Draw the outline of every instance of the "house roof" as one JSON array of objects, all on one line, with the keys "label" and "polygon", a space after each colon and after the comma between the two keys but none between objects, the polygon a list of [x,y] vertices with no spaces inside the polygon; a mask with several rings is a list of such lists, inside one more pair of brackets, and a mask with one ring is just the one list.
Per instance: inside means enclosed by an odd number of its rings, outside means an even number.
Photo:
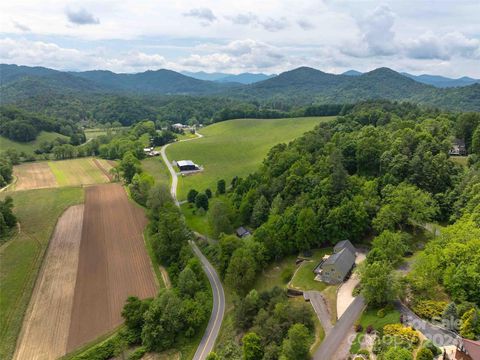
[{"label": "house roof", "polygon": [[343,274],[344,277],[350,270],[353,266],[355,262],[355,255],[349,250],[344,248],[338,252],[331,255],[323,262],[322,267],[326,265],[334,265],[339,273]]},{"label": "house roof", "polygon": [[480,360],[480,342],[466,339],[463,339],[463,345],[466,351],[470,357],[474,360]]},{"label": "house roof", "polygon": [[241,237],[251,233],[247,230],[247,229],[241,226],[242,227],[237,228],[236,230],[236,234]]},{"label": "house roof", "polygon": [[336,253],[340,251],[345,248],[346,248],[349,250],[355,255],[356,251],[356,249],[353,245],[349,240],[345,240],[338,242],[334,247],[334,253]]},{"label": "house roof", "polygon": [[453,144],[458,146],[461,147],[465,147],[465,141],[462,139],[460,139],[456,138],[455,140],[454,138]]},{"label": "house roof", "polygon": [[181,161],[177,161],[177,166],[181,167],[186,166],[196,166],[196,164],[190,160],[179,160]]}]

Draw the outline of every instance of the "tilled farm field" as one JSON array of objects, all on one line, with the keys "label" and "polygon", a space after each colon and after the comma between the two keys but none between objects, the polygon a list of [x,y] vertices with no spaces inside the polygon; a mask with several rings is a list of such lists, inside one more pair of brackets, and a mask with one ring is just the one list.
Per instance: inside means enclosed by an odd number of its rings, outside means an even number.
[{"label": "tilled farm field", "polygon": [[19,165],[14,167],[14,174],[17,179],[17,183],[15,185],[15,190],[21,190],[36,189],[57,187],[58,183],[47,162],[37,162],[33,163],[28,163]]},{"label": "tilled farm field", "polygon": [[142,209],[130,202],[123,188],[117,184],[106,184],[85,188],[85,206],[77,276],[74,295],[70,326],[67,344],[67,351],[71,351],[84,344],[113,329],[122,323],[121,311],[127,297],[133,295],[143,298],[152,297],[157,293],[157,287],[149,258],[145,248],[142,233],[147,221]]},{"label": "tilled farm field", "polygon": [[67,344],[73,300],[83,220],[84,205],[75,205],[66,210],[59,220],[52,238],[30,302],[30,305],[25,316],[24,327],[20,336],[14,359],[55,359],[65,354]]}]

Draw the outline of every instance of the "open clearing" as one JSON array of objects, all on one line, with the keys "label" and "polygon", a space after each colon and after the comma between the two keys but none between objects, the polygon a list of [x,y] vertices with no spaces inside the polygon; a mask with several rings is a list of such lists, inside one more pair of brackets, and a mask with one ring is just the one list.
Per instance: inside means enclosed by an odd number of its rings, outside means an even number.
[{"label": "open clearing", "polygon": [[171,144],[167,150],[167,155],[170,160],[191,160],[204,167],[204,171],[196,174],[179,178],[177,194],[179,200],[185,199],[188,192],[192,187],[201,192],[210,187],[215,192],[216,182],[220,179],[224,179],[229,183],[234,176],[244,176],[256,170],[272,146],[279,143],[288,142],[294,139],[309,130],[322,121],[332,119],[332,117],[312,117],[308,118],[268,119],[243,119],[226,121],[214,124],[199,131],[204,137],[199,139]]},{"label": "open clearing", "polygon": [[0,247],[0,359],[8,359],[12,357],[17,337],[20,330],[23,318],[28,305],[38,272],[43,261],[44,255],[58,218],[67,208],[83,201],[83,189],[77,188],[55,188],[51,189],[44,189],[2,193],[0,198],[7,195],[13,198],[15,206],[14,210],[20,223],[20,232],[16,232],[9,240]]},{"label": "open clearing", "polygon": [[58,183],[47,162],[36,162],[32,163],[25,163],[20,165],[14,166],[14,176],[18,179],[14,186],[15,190],[20,190],[37,189],[57,187]]},{"label": "open clearing", "polygon": [[122,186],[115,184],[105,184],[86,188],[84,219],[80,249],[78,268],[69,334],[67,345],[67,351],[71,351],[80,346],[113,329],[122,323],[121,311],[127,297],[133,295],[143,298],[152,297],[157,293],[157,287],[151,263],[146,251],[142,234],[144,228],[147,222],[143,209],[130,202]]},{"label": "open clearing", "polygon": [[48,163],[59,185],[60,186],[72,186],[96,184],[109,182],[109,179],[95,163],[93,158],[79,158],[70,160],[52,161]]},{"label": "open clearing", "polygon": [[15,355],[13,359],[55,359],[65,354],[68,336],[78,262],[78,257],[82,230],[84,205],[75,205],[66,210],[57,223],[54,234],[50,242],[46,256],[29,305]]},{"label": "open clearing", "polygon": [[110,181],[108,175],[108,171],[112,168],[112,164],[108,161],[102,159],[86,158],[80,158],[59,161],[39,162],[25,163],[20,165],[14,166],[14,171],[17,181],[14,187],[15,190],[23,190],[71,186],[77,186],[106,183]]},{"label": "open clearing", "polygon": [[58,138],[65,140],[69,140],[67,136],[54,132],[49,132],[41,131],[35,140],[30,142],[25,143],[13,141],[5,137],[0,136],[0,150],[6,150],[11,148],[16,150],[18,152],[24,152],[28,154],[33,154],[36,149],[40,148],[40,144],[46,141],[50,142]]}]

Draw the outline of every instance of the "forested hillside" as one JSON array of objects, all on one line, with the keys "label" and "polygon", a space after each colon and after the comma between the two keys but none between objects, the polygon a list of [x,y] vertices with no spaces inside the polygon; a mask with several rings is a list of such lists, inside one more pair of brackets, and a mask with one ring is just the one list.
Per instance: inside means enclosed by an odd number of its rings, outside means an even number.
[{"label": "forested hillside", "polygon": [[[285,72],[275,77],[248,85],[216,82],[196,79],[165,69],[134,74],[118,74],[108,71],[62,72],[49,69],[2,64],[0,68],[2,78],[0,90],[2,94],[1,104],[15,104],[30,111],[38,111],[63,118],[92,119],[99,122],[119,121],[126,125],[141,120],[144,113],[150,117],[152,113],[184,122],[194,119],[204,123],[222,119],[221,110],[229,111],[239,109],[244,116],[263,117],[299,116],[305,107],[329,104],[349,104],[372,99],[384,99],[417,103],[457,111],[480,111],[480,85],[476,84],[464,87],[441,89],[415,81],[388,68],[381,68],[356,76],[328,74],[315,69],[304,67]],[[115,103],[124,103],[128,111],[122,110],[119,117],[127,117],[132,120],[111,119],[116,115],[103,117],[97,108],[107,108],[113,97]],[[132,101],[139,110],[132,110]]]}]

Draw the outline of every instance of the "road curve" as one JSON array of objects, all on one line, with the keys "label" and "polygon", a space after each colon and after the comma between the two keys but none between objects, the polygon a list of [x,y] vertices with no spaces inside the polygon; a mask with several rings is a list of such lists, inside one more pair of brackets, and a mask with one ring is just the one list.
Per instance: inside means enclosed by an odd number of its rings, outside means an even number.
[{"label": "road curve", "polygon": [[[223,320],[225,308],[225,297],[223,287],[216,271],[194,242],[190,240],[190,244],[195,254],[199,259],[212,288],[213,302],[212,312],[205,332],[194,355],[193,360],[204,360],[213,349]],[[170,145],[167,144],[161,148],[161,156],[171,175],[172,181],[170,191],[173,198],[177,206],[180,206],[176,195],[178,180],[177,174],[171,163],[166,156],[166,148]],[[201,134],[196,133],[198,138],[187,139],[181,141],[188,141],[203,137]]]}]

